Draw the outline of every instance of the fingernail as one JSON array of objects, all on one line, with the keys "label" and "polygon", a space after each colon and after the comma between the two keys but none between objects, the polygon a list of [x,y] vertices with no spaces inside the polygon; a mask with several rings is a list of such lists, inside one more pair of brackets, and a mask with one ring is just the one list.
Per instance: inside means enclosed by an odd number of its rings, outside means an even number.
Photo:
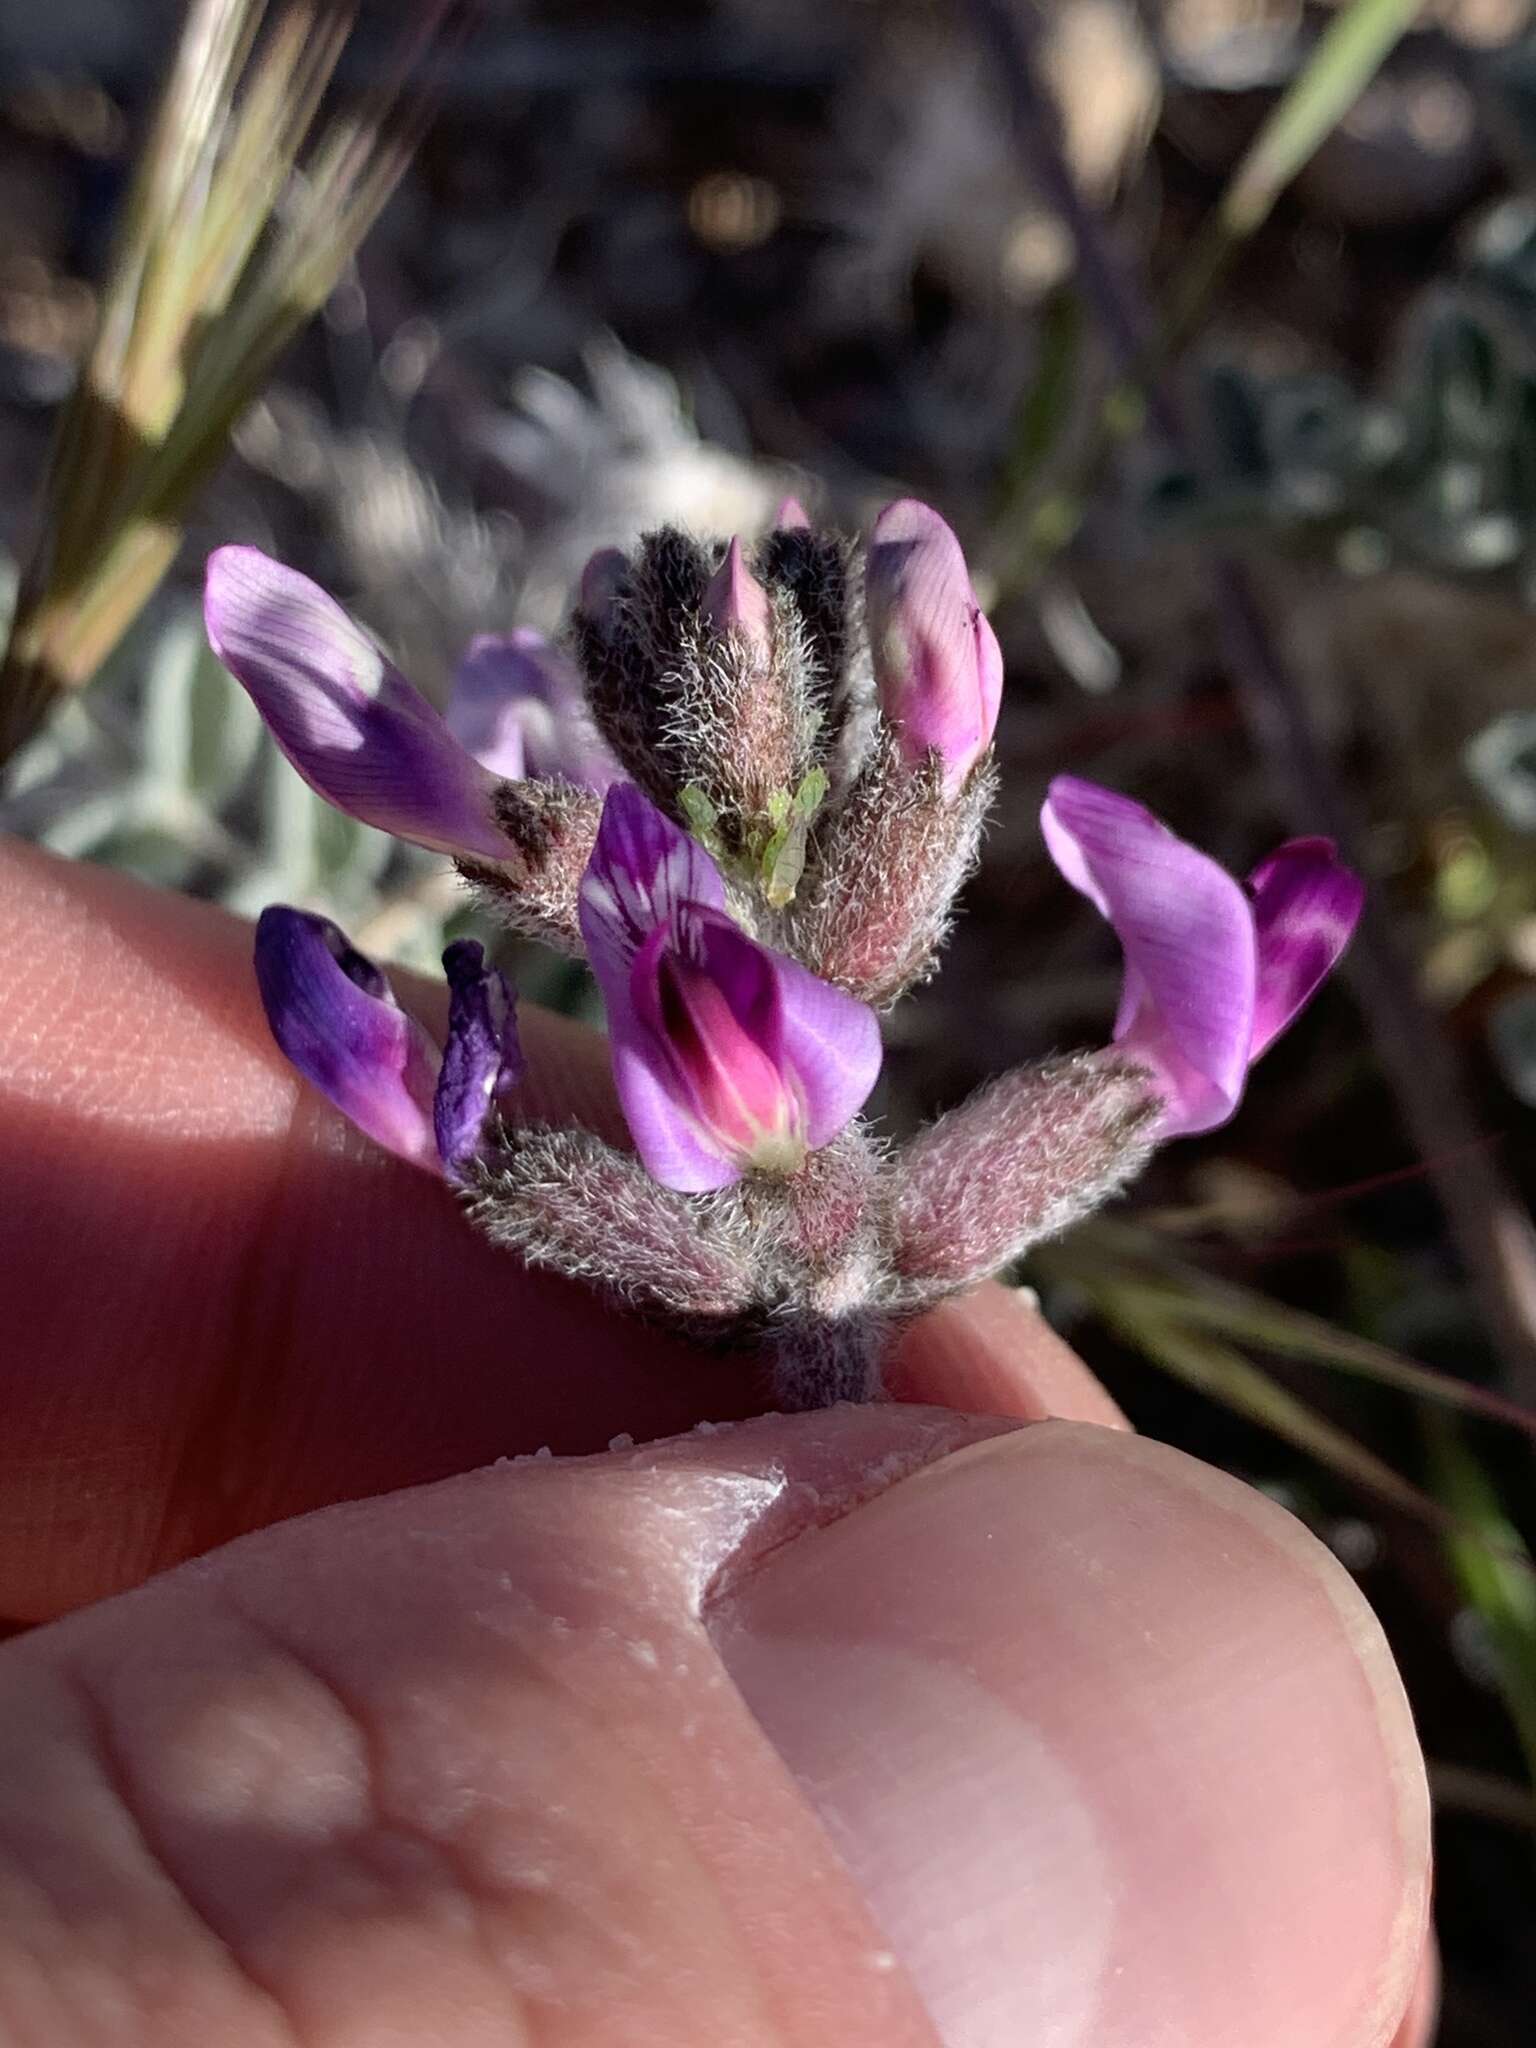
[{"label": "fingernail", "polygon": [[1259,1494],[1177,1452],[1118,1432],[1055,1421],[990,1440],[926,1468],[840,1520],[783,1545],[721,1599],[710,1626],[731,1678],[819,1813],[950,2048],[1144,2048],[1152,2041],[1267,2048],[1384,2048],[1408,2004],[1425,1927],[1428,1819],[1422,1767],[1405,1699],[1379,1628],[1349,1578],[1301,1525]]}]

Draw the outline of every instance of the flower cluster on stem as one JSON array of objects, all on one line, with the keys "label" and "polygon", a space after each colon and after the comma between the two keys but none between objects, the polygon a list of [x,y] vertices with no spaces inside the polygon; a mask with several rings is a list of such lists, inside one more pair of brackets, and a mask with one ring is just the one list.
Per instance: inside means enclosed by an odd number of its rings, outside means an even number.
[{"label": "flower cluster on stem", "polygon": [[1108,1046],[1004,1073],[903,1144],[878,1143],[862,1117],[881,1070],[880,1014],[933,968],[995,792],[992,745],[1003,681],[1002,656],[948,525],[914,500],[886,508],[863,547],[786,503],[767,537],[708,547],[670,529],[588,564],[562,646],[522,629],[471,643],[440,715],[330,596],[251,547],[220,548],[208,562],[206,613],[212,646],[252,696],[293,767],[329,802],[398,836],[446,853],[501,922],[588,959],[606,1007],[614,1080],[634,1149],[516,1115],[520,1060],[511,990],[472,941],[448,948],[449,1025],[442,1049],[397,1003],[382,972],[324,918],[276,906],[257,925],[256,973],[274,1035],[295,1066],[373,1139],[446,1179],[492,1241],[712,1343],[756,1346],[781,1406],[873,1396],[892,1330],[932,1301],[994,1273],[1125,1186],[1157,1142],[1214,1128],[1237,1110],[1250,1066],[1298,1013],[1342,952],[1361,908],[1361,886],[1321,839],[1288,842],[1241,884],[1130,799],[1067,775],[1052,781],[1040,822],[1055,865],[1115,928],[1126,958],[1122,998]]}]

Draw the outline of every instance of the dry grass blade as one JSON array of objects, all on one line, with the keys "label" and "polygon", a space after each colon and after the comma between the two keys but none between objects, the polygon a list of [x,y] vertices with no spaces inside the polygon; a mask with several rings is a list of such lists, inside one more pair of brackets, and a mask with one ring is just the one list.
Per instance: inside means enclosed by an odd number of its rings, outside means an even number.
[{"label": "dry grass blade", "polygon": [[[1073,1242],[1074,1254],[1103,1259],[1137,1275],[1137,1285],[1156,1295],[1167,1317],[1236,1343],[1254,1346],[1274,1356],[1308,1362],[1386,1385],[1406,1394],[1498,1422],[1536,1439],[1536,1413],[1499,1393],[1429,1367],[1394,1350],[1257,1292],[1207,1274],[1170,1255],[1151,1233],[1120,1224],[1094,1223],[1081,1230]],[[1079,1277],[1082,1266],[1073,1258],[1072,1277]]]},{"label": "dry grass blade", "polygon": [[354,0],[194,0],[127,204],[92,343],[63,417],[44,490],[40,539],[27,571],[0,682],[0,764],[34,730],[56,693],[85,685],[127,629],[175,557],[189,501],[222,458],[234,422],[260,391],[283,349],[334,288],[403,173],[435,104],[441,53],[460,40],[473,18],[473,0],[431,0],[411,11],[382,74],[357,104],[322,114],[357,10]]},{"label": "dry grass blade", "polygon": [[1432,1527],[1448,1531],[1452,1519],[1443,1507],[1350,1435],[1320,1415],[1229,1344],[1162,1317],[1135,1292],[1110,1286],[1098,1288],[1095,1302],[1108,1323],[1173,1376],[1279,1436],[1339,1476]]},{"label": "dry grass blade", "polygon": [[1462,1513],[1467,1494],[1447,1505],[1418,1487],[1346,1431],[1316,1411],[1222,1336],[1191,1324],[1185,1296],[1159,1276],[1147,1278],[1101,1247],[1083,1249],[1081,1231],[1066,1254],[1057,1248],[1035,1258],[1036,1265],[1068,1282],[1087,1298],[1109,1327],[1170,1375],[1286,1441],[1340,1477],[1439,1532],[1455,1544],[1458,1561],[1479,1557],[1506,1596],[1514,1578],[1536,1604],[1536,1567],[1515,1532],[1502,1522],[1496,1527],[1483,1506],[1474,1514]]}]

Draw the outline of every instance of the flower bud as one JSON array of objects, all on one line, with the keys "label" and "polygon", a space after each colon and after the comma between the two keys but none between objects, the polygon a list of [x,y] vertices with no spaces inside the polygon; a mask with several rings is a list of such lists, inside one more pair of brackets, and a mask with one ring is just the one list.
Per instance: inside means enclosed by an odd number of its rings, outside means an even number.
[{"label": "flower bud", "polygon": [[765,588],[746,567],[739,539],[732,537],[723,560],[705,588],[701,609],[703,616],[717,633],[734,635],[745,643],[764,666],[772,655],[770,599]]},{"label": "flower bud", "polygon": [[866,610],[872,659],[881,709],[895,731],[905,761],[917,766],[933,751],[942,758],[946,795],[954,796],[991,743],[998,712],[1003,673],[1002,653],[972,589],[959,541],[938,514],[914,500],[901,500],[884,509],[872,529],[866,564]]},{"label": "flower bud", "polygon": [[597,628],[602,628],[610,613],[614,602],[629,574],[629,561],[623,551],[613,546],[596,550],[585,565],[578,581],[577,601],[579,608]]}]

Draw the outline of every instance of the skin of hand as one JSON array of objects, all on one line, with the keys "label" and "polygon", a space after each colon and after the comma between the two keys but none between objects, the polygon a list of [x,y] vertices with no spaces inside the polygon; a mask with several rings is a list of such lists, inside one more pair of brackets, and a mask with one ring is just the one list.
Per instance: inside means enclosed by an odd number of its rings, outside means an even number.
[{"label": "skin of hand", "polygon": [[[242,927],[208,908],[0,844],[0,1518],[0,1611],[17,1630],[0,1662],[0,2041],[7,2048],[375,2048],[813,2048],[1422,2048],[1432,2030],[1427,1793],[1408,1711],[1383,1638],[1348,1576],[1296,1521],[1238,1482],[1127,1431],[1107,1395],[1020,1299],[989,1288],[917,1326],[898,1360],[898,1404],[756,1420],[743,1362],[697,1356],[482,1246],[438,1183],[369,1148],[290,1075],[266,1038]],[[518,1107],[616,1128],[601,1045],[558,1019],[527,1019],[532,1076]]]}]

